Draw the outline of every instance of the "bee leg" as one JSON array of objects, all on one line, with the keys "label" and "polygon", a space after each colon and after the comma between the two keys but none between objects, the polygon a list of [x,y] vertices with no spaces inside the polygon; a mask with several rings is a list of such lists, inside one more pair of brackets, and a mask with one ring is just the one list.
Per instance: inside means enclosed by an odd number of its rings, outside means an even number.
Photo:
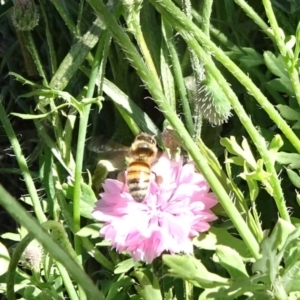
[{"label": "bee leg", "polygon": [[163,183],[163,177],[159,175],[158,175],[154,172],[152,170],[152,172],[155,176],[155,182],[159,185]]},{"label": "bee leg", "polygon": [[126,185],[126,180],[125,171],[120,171],[122,172],[119,172],[117,176],[117,180],[123,183],[123,187],[122,188],[121,193],[123,193]]}]

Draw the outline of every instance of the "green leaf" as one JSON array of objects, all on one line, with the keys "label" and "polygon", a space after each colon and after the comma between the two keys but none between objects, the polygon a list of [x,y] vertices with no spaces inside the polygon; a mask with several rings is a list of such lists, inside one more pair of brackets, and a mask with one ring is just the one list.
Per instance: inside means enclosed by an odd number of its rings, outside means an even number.
[{"label": "green leaf", "polygon": [[276,78],[267,82],[268,86],[275,91],[283,93],[290,95],[294,95],[292,94],[294,93],[292,85],[289,79],[283,78]]},{"label": "green leaf", "polygon": [[286,245],[288,239],[289,239],[291,234],[295,233],[295,226],[289,222],[286,221],[280,218],[279,218],[270,236],[270,238],[272,238],[274,242],[273,247],[275,247],[279,250],[282,251],[283,249]]},{"label": "green leaf", "polygon": [[254,67],[258,66],[263,64],[264,62],[263,56],[254,49],[255,48],[242,47],[240,50],[239,48],[239,52],[242,52],[242,54],[239,60],[241,63],[241,65],[248,69]]},{"label": "green leaf", "polygon": [[163,260],[166,265],[170,268],[169,271],[170,275],[179,278],[181,278],[190,282],[194,285],[203,288],[211,288],[217,285],[223,285],[225,286],[229,284],[229,280],[216,274],[209,272],[203,264],[193,256],[186,255],[182,256],[178,255],[163,255]]},{"label": "green leaf", "polygon": [[92,48],[96,45],[102,32],[101,26],[102,22],[98,17],[92,25],[82,37],[82,38],[77,41],[72,47],[69,52],[65,57],[58,68],[58,69],[52,78],[50,84],[51,87],[58,90],[63,90],[67,86],[71,79],[78,70],[78,69],[82,64],[86,57],[90,52]]},{"label": "green leaf", "polygon": [[21,239],[19,234],[7,232],[1,235],[2,240],[3,239],[8,239],[10,240],[19,242]]},{"label": "green leaf", "polygon": [[285,41],[286,48],[289,50],[293,50],[294,47],[296,43],[296,39],[294,35],[288,35],[290,36],[286,36]]},{"label": "green leaf", "polygon": [[76,234],[77,235],[81,237],[86,237],[90,236],[92,240],[99,237],[99,232],[103,225],[100,223],[92,223],[94,224],[90,224],[80,229]]},{"label": "green leaf", "polygon": [[300,176],[298,174],[300,173],[297,173],[294,171],[290,169],[287,169],[287,174],[291,182],[295,187],[300,189]]},{"label": "green leaf", "polygon": [[279,219],[269,237],[265,237],[261,244],[261,251],[262,257],[253,264],[252,268],[253,272],[259,272],[262,274],[267,274],[271,284],[275,282],[279,272],[279,267],[281,263],[283,254],[284,254],[288,239],[293,232],[295,227],[291,224],[283,219]]},{"label": "green leaf", "polygon": [[[289,268],[287,268],[282,277],[282,281],[286,292],[289,293],[295,291],[299,291],[300,271],[300,261],[298,260]],[[299,255],[298,258],[299,260]]]},{"label": "green leaf", "polygon": [[240,173],[239,176],[245,180],[246,180],[248,187],[250,195],[250,198],[251,202],[254,202],[256,199],[260,191],[260,189],[259,187],[256,179],[252,179],[250,174],[250,176],[249,176],[245,173]]},{"label": "green leaf", "polygon": [[241,256],[239,255],[237,251],[236,251],[230,247],[221,245],[218,245],[216,251],[216,257],[217,255],[219,261],[218,262],[227,270],[230,275],[232,279],[244,279],[249,277],[247,273],[246,269]]},{"label": "green leaf", "polygon": [[42,86],[40,86],[34,82],[33,82],[29,80],[28,80],[22,76],[18,74],[13,72],[9,72],[9,75],[14,76],[16,79],[17,80],[23,84],[27,84],[36,88],[40,87]]},{"label": "green leaf", "polygon": [[292,129],[300,129],[300,120],[298,121],[292,125]]},{"label": "green leaf", "polygon": [[240,157],[229,157],[231,158],[227,158],[225,162],[225,163],[234,164],[240,166],[244,166],[245,161],[244,158]]},{"label": "green leaf", "polygon": [[[81,183],[81,191],[82,189],[81,197],[82,207],[81,209],[85,208],[85,215],[82,216],[85,216],[87,218],[92,219],[91,213],[94,208],[95,208],[95,204],[97,201],[98,200],[95,195],[91,187],[85,183]],[[83,214],[83,209],[82,212]]]},{"label": "green leaf", "polygon": [[237,142],[235,137],[234,136],[230,136],[230,140],[229,138],[221,138],[220,142],[222,146],[224,146],[227,150],[230,153],[238,156],[242,156],[243,152],[242,148],[239,146]]},{"label": "green leaf", "polygon": [[[222,146],[226,148],[228,152],[242,158],[254,169],[256,168],[256,162],[253,155],[247,140],[244,137],[241,144],[241,146],[237,143],[236,139],[234,136],[230,136],[230,139],[226,138],[222,138],[220,142]],[[241,161],[236,161],[239,162]]]},{"label": "green leaf", "polygon": [[300,154],[296,153],[280,152],[279,151],[276,155],[276,162],[282,165],[287,165],[288,168],[293,169],[299,169],[300,167]]},{"label": "green leaf", "polygon": [[278,77],[283,78],[289,78],[288,71],[287,73],[286,67],[283,60],[282,56],[280,54],[277,58],[271,51],[265,51],[263,55],[264,55],[265,64],[272,73]]},{"label": "green leaf", "polygon": [[[268,287],[260,283],[257,284],[254,276],[251,277],[244,280],[238,280],[233,282],[230,287],[226,287],[220,286],[208,289],[202,292],[198,300],[211,300],[220,299],[225,300],[248,299],[256,300],[261,299],[270,299],[270,291],[263,291]],[[246,297],[238,298],[243,295]],[[250,297],[251,294],[254,297]]]},{"label": "green leaf", "polygon": [[160,52],[160,59],[161,79],[162,83],[164,92],[165,95],[172,107],[174,108],[176,107],[176,103],[175,86],[174,79],[171,68],[170,67],[171,64],[170,59],[170,54],[168,50],[168,48],[165,42],[165,40],[162,40]]},{"label": "green leaf", "polygon": [[278,134],[273,137],[275,138],[272,138],[271,142],[268,147],[270,152],[274,154],[278,152],[278,150],[282,147],[284,143],[280,135]]},{"label": "green leaf", "polygon": [[300,119],[300,112],[290,107],[290,106],[280,104],[275,107],[279,110],[280,115],[285,119],[291,121],[299,121]]},{"label": "green leaf", "polygon": [[103,85],[103,90],[113,101],[117,108],[128,114],[137,124],[143,132],[150,132],[153,134],[157,134],[160,132],[156,126],[146,113],[141,110],[130,98],[115,85],[111,82],[104,78]]},{"label": "green leaf", "polygon": [[66,106],[69,106],[69,104],[63,104],[59,106],[58,106],[54,109],[48,112],[49,113],[41,114],[29,114],[15,113],[11,113],[11,115],[18,117],[25,120],[30,120],[46,118],[49,115],[53,113],[53,112],[58,110]]},{"label": "green leaf", "polygon": [[[91,187],[85,183],[83,181],[81,184],[80,210],[80,214],[84,217],[89,219],[93,219],[91,214],[95,206],[97,199]],[[69,185],[65,183],[62,185],[67,198],[69,199],[73,199],[73,185],[72,181]]]},{"label": "green leaf", "polygon": [[120,277],[117,282],[106,282],[106,283],[108,290],[107,297],[106,295],[105,300],[112,300],[125,299],[120,295],[122,295],[121,291],[126,291],[126,288],[132,286],[134,282],[130,277],[126,276],[124,277]]},{"label": "green leaf", "polygon": [[10,258],[7,248],[1,243],[0,244],[0,276],[6,273],[7,271],[9,266]]},{"label": "green leaf", "polygon": [[146,275],[146,274],[140,271],[136,271],[131,273],[134,276],[138,279],[139,285],[136,285],[135,288],[141,297],[145,300],[163,300],[160,290],[159,284],[157,278],[154,278],[153,283],[152,283]]},{"label": "green leaf", "polygon": [[201,234],[196,238],[193,239],[193,244],[197,247],[204,249],[211,250],[216,250],[219,245],[227,246],[235,250],[244,261],[253,261],[245,244],[241,239],[235,237],[228,233],[226,229],[222,228],[211,227],[207,234]]},{"label": "green leaf", "polygon": [[128,271],[134,267],[135,267],[136,264],[132,258],[129,258],[117,264],[115,270],[114,269],[114,274],[120,274],[128,272]]}]

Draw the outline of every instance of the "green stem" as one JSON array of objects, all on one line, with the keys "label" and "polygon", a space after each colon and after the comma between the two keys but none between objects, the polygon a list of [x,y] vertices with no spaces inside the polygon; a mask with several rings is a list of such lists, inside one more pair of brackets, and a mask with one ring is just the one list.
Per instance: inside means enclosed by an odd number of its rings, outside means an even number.
[{"label": "green stem", "polygon": [[269,22],[271,26],[275,41],[274,41],[278,47],[279,50],[281,54],[285,57],[287,53],[286,48],[284,42],[284,38],[282,30],[279,27],[274,13],[272,7],[271,2],[268,0],[262,0]]},{"label": "green stem", "polygon": [[43,79],[43,84],[44,86],[48,86],[48,84],[44,70],[39,57],[38,52],[35,45],[34,41],[32,37],[31,31],[24,31],[23,33],[27,46],[28,49],[32,57],[36,67],[39,74]]},{"label": "green stem", "polygon": [[258,25],[263,32],[273,41],[274,41],[274,37],[272,33],[269,30],[269,26],[263,20],[253,9],[245,0],[235,0],[236,4],[240,6],[249,18],[251,18],[256,25]]},{"label": "green stem", "polygon": [[48,20],[48,16],[47,15],[46,10],[42,1],[40,1],[40,7],[43,17],[45,24],[46,37],[49,51],[49,64],[48,62],[51,72],[50,70],[51,77],[56,72],[57,68],[57,62],[56,53],[54,45],[53,36],[52,36]]},{"label": "green stem", "polygon": [[[205,78],[205,69],[203,65],[203,61],[201,61],[190,47],[188,47],[188,51],[190,52],[190,56],[191,64],[195,78],[196,84],[196,88],[198,91],[201,87],[202,83]],[[194,140],[197,140],[201,135],[203,119],[201,109],[201,102],[200,102],[198,97],[193,98],[195,99],[190,99],[194,103],[193,107],[194,111],[193,113],[194,117],[194,131],[193,129],[194,134],[193,136]],[[191,1],[189,0],[182,0],[182,8],[188,19],[192,20],[192,8]]]},{"label": "green stem", "polygon": [[2,104],[2,100],[0,98],[0,119],[2,123],[5,130],[7,136],[10,142],[20,169],[22,173],[27,189],[31,199],[34,211],[40,223],[44,223],[47,219],[43,211],[39,197],[28,167],[26,159],[23,154],[21,147],[10,122],[8,117]]},{"label": "green stem", "polygon": [[[189,45],[205,63],[207,69],[219,84],[221,88],[231,103],[232,106],[244,127],[248,132],[260,154],[265,164],[267,170],[270,174],[270,182],[273,189],[273,196],[281,217],[290,222],[290,217],[285,203],[283,194],[276,170],[275,169],[273,160],[269,153],[266,143],[263,137],[259,134],[248,115],[246,113],[238,98],[232,90],[229,85],[215,65],[210,57],[197,42],[195,38],[191,37],[190,32],[187,32],[186,23],[183,25],[176,22],[167,12],[158,8],[161,12],[176,28],[178,30]],[[257,89],[255,85],[251,82],[253,86]],[[161,0],[165,2],[169,0]]]},{"label": "green stem", "polygon": [[191,300],[195,299],[193,297],[193,284],[192,284],[186,280],[184,280],[184,286],[185,296],[185,300]]},{"label": "green stem", "polygon": [[262,0],[263,4],[273,32],[274,33],[275,41],[280,52],[283,57],[290,78],[295,94],[299,106],[300,108],[300,83],[299,76],[296,65],[298,61],[298,56],[295,61],[293,53],[288,50],[285,44],[284,40],[285,36],[282,30],[278,25],[272,6],[271,2],[268,0]]},{"label": "green stem", "polygon": [[58,90],[64,90],[67,85],[76,72],[78,72],[78,68],[82,65],[84,61],[88,56],[92,48],[94,48],[98,41],[102,33],[101,24],[101,20],[97,19],[93,23],[93,24],[81,38],[78,42],[73,45],[69,52],[64,58],[60,64],[56,72],[52,78],[50,84],[50,88]]},{"label": "green stem", "polygon": [[56,262],[56,265],[57,267],[63,282],[67,292],[70,299],[71,300],[79,300],[79,298],[77,294],[69,274],[65,268],[60,262]]},{"label": "green stem", "polygon": [[110,261],[109,261],[107,257],[102,254],[88,238],[86,238],[82,237],[82,243],[84,247],[87,251],[91,257],[92,257],[100,264],[110,271],[113,272],[115,268],[113,263]]},{"label": "green stem", "polygon": [[77,17],[77,21],[76,28],[79,35],[80,37],[81,35],[81,30],[82,18],[84,6],[84,0],[80,0],[79,7],[79,9]]},{"label": "green stem", "polygon": [[[28,234],[23,240],[19,242],[15,249],[11,257],[8,269],[6,276],[6,296],[8,300],[15,300],[15,293],[14,289],[15,285],[15,281],[16,271],[18,267],[18,264],[24,251],[29,244],[34,238],[33,234]],[[4,197],[3,193],[1,197]],[[15,202],[15,199],[11,200]],[[1,185],[0,189],[2,189]]]},{"label": "green stem", "polygon": [[183,113],[184,118],[186,127],[190,135],[193,136],[194,134],[194,125],[188,98],[187,97],[187,93],[181,68],[180,63],[174,42],[173,37],[173,32],[171,27],[168,22],[162,22],[165,29],[165,35],[166,43],[170,53],[172,64],[174,76],[177,88],[181,101]]},{"label": "green stem", "polygon": [[150,72],[157,83],[157,85],[161,87],[161,83],[154,63],[152,59],[152,57],[145,40],[141,29],[140,22],[140,15],[139,8],[133,7],[136,5],[134,4],[130,5],[125,6],[127,9],[129,17],[126,18],[126,22],[128,27],[130,30],[134,35],[139,47],[145,61],[148,67]]},{"label": "green stem", "polygon": [[[74,186],[73,209],[73,213],[74,239],[75,250],[78,257],[82,263],[82,251],[81,238],[75,234],[81,229],[80,204],[81,190],[82,174],[82,170],[84,153],[86,136],[91,105],[92,104],[88,104],[84,106],[84,107],[80,117],[77,148],[76,155],[75,179]],[[92,68],[91,75],[88,87],[86,98],[91,98],[93,95],[95,87],[100,64],[103,46],[99,41],[98,45],[96,55],[94,59],[94,63]],[[86,299],[83,294],[81,289],[79,291],[79,295],[80,299]]]},{"label": "green stem", "polygon": [[84,290],[89,300],[105,300],[104,296],[93,283],[87,275],[67,252],[63,250],[61,246],[55,241],[52,238],[40,224],[29,214],[25,210],[0,184],[0,203],[8,212],[13,218],[28,230],[32,235],[36,240],[42,244],[46,251],[50,253],[52,257],[63,264],[74,281],[78,283]]},{"label": "green stem", "polygon": [[[52,170],[53,182],[55,182],[56,192],[56,196],[65,221],[66,221],[66,225],[74,234],[74,230],[73,221],[68,209],[68,205],[65,200],[64,194],[57,171],[55,167],[53,167]],[[97,262],[109,270],[112,271],[114,270],[114,266],[100,251],[96,249],[93,243],[92,244],[88,238],[81,237],[81,241],[83,246],[88,253],[93,257],[94,257]],[[74,253],[72,248],[68,248],[69,253]],[[74,257],[77,255],[73,256]]]},{"label": "green stem", "polygon": [[164,95],[159,87],[157,87],[156,81],[152,80],[151,74],[145,65],[143,60],[133,44],[131,42],[129,38],[121,28],[114,17],[109,12],[101,0],[87,0],[101,17],[107,28],[112,34],[114,38],[122,48],[127,57],[131,62],[133,67],[135,67],[139,76],[143,80],[156,102],[160,110],[164,112],[166,118],[179,135],[187,150],[189,152],[195,163],[211,186],[225,210],[244,240],[250,252],[256,259],[259,258],[259,245],[243,219],[234,205],[231,199],[221,184],[218,180],[205,159],[199,152],[199,149],[192,139],[184,126],[178,117],[176,112],[172,109]]},{"label": "green stem", "polygon": [[[210,25],[210,34],[228,49],[233,50],[241,55],[244,55],[243,50],[237,46],[224,34],[216,28],[211,24]],[[285,104],[285,102],[278,92],[274,91],[266,82],[267,82],[267,80],[265,76],[259,69],[260,68],[253,68],[255,67],[251,68],[251,72],[258,78],[259,82],[262,82],[267,91],[271,94],[272,98],[276,101],[277,104]],[[198,22],[200,27],[203,22],[204,22],[202,16],[197,12],[193,9],[192,11],[193,17],[193,19]],[[177,0],[174,2],[179,3],[179,0]]]},{"label": "green stem", "polygon": [[51,151],[55,158],[60,162],[61,166],[63,166],[66,171],[67,171],[68,175],[72,176],[73,172],[73,170],[69,169],[69,168],[65,163],[61,153],[58,148],[58,146],[56,142],[54,142],[54,141],[47,132],[44,125],[41,121],[37,120],[34,120],[35,125],[39,135],[43,140]]},{"label": "green stem", "polygon": [[209,38],[210,34],[210,21],[212,10],[213,0],[207,0],[203,2],[203,6],[201,16],[202,14],[202,29],[205,35],[206,34]]},{"label": "green stem", "polygon": [[64,21],[66,25],[74,36],[74,37],[78,38],[80,37],[78,33],[77,28],[73,21],[70,17],[64,6],[62,1],[56,0],[51,0],[52,4],[54,5],[61,17]]},{"label": "green stem", "polygon": [[150,0],[153,4],[163,15],[168,12],[172,17],[172,19],[177,21],[184,29],[183,29],[190,37],[192,33],[196,39],[202,44],[206,52],[212,53],[218,61],[222,63],[242,85],[246,87],[248,91],[257,101],[287,138],[300,154],[300,141],[295,133],[291,129],[284,119],[283,119],[275,108],[261,92],[260,90],[244,72],[215,44],[192,22],[169,0],[162,0],[158,2],[154,2],[154,0]]}]

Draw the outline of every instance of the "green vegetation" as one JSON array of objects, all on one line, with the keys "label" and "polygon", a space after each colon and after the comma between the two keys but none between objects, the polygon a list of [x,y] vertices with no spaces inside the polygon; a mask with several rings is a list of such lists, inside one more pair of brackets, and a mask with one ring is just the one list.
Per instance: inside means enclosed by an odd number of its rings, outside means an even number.
[{"label": "green vegetation", "polygon": [[[300,62],[300,1],[254,1],[234,0],[220,1],[160,0],[130,1],[74,0],[62,1],[2,0],[0,6],[0,197],[1,210],[0,269],[0,299],[147,299],[151,300],[168,299],[300,299],[300,251],[298,245],[300,237],[300,173]],[[107,158],[101,156],[104,139],[128,146],[140,131],[155,135],[161,148],[166,130],[195,164],[219,199],[219,205],[213,209],[218,218],[207,232],[194,239],[194,256],[165,253],[150,265],[134,261],[125,253],[118,253],[99,237],[100,224],[95,222],[91,214],[106,176],[112,177],[120,162],[119,151]]]}]

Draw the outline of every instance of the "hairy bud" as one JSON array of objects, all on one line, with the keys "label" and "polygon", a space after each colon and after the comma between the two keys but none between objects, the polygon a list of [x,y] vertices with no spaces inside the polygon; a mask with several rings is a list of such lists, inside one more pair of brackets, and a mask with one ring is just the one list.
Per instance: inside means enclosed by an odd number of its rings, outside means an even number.
[{"label": "hairy bud", "polygon": [[201,96],[199,100],[201,103],[200,107],[204,118],[208,120],[211,124],[216,125],[220,125],[225,122],[227,122],[229,117],[232,115],[231,112],[232,107],[226,96],[221,89],[219,85],[213,77],[208,75],[204,81],[203,80],[203,85],[200,91]]},{"label": "hairy bud", "polygon": [[15,27],[17,29],[21,31],[28,31],[32,30],[35,26],[37,26],[39,19],[39,15],[36,7],[33,0],[15,0],[15,5],[12,14],[12,20]]}]

